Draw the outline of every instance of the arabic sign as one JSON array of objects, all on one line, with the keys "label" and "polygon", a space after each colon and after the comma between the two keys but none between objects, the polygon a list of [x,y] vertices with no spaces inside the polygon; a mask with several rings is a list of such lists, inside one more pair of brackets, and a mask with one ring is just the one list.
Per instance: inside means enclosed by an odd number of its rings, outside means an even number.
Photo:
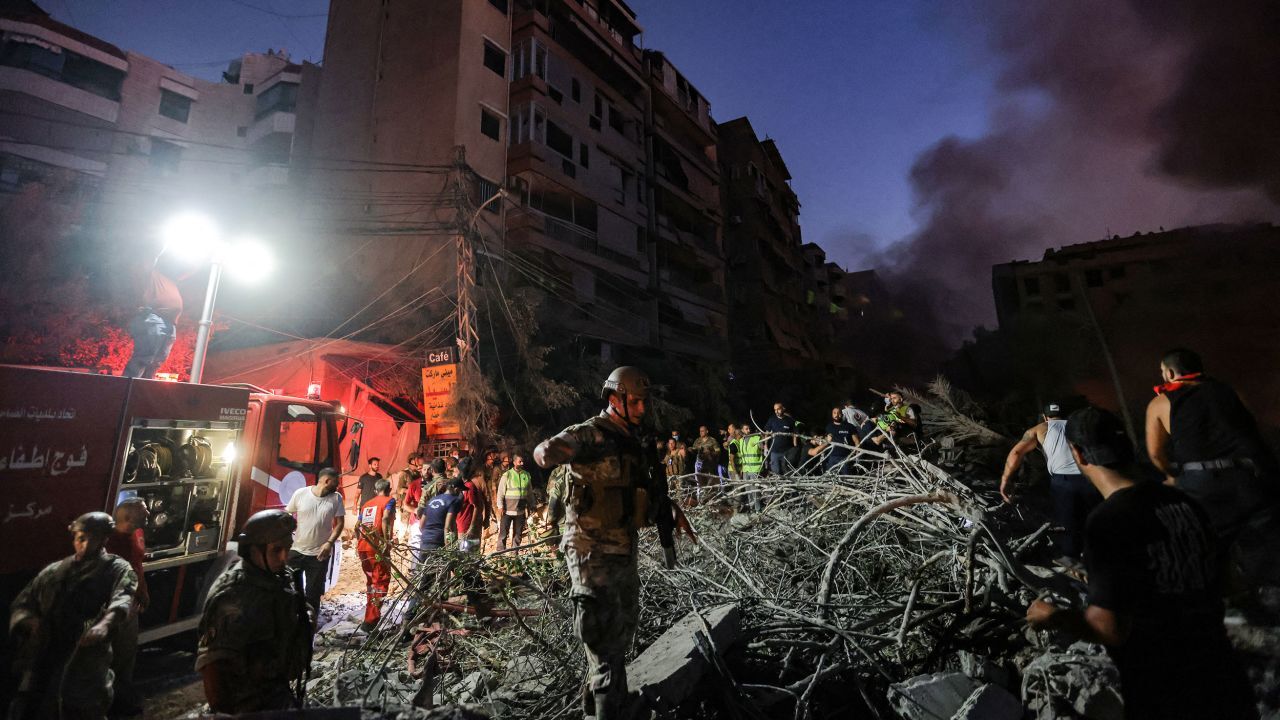
[{"label": "arabic sign", "polygon": [[27,443],[21,443],[8,449],[8,453],[0,456],[0,471],[11,470],[44,470],[42,474],[55,477],[67,474],[71,470],[85,467],[88,460],[88,449],[83,443],[78,449],[68,446],[61,449],[53,446],[42,446],[37,442]]},{"label": "arabic sign", "polygon": [[456,379],[456,365],[448,364],[425,367],[422,372],[424,399],[424,409],[427,433],[432,436],[449,435],[456,435],[460,433],[460,427],[446,417]]},{"label": "arabic sign", "polygon": [[456,348],[450,347],[445,347],[428,351],[426,358],[426,367],[432,367],[456,364]]}]

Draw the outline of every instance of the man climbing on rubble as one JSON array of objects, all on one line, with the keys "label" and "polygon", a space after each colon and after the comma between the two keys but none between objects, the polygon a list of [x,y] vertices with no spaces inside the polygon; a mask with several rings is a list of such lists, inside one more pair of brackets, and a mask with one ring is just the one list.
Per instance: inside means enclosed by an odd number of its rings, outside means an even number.
[{"label": "man climbing on rubble", "polygon": [[1213,555],[1214,542],[1205,513],[1182,492],[1159,483],[1135,480],[1134,450],[1118,417],[1093,407],[1074,412],[1067,421],[1066,438],[1077,466],[1105,499],[1088,517],[1085,542],[1085,562],[1088,572],[1088,606],[1082,609],[1059,607],[1044,600],[1036,600],[1027,608],[1027,621],[1034,628],[1059,630],[1074,637],[1105,645],[1119,668],[1126,718],[1172,720],[1257,718],[1251,688],[1234,656],[1223,625],[1224,612],[1219,596],[1219,575]]},{"label": "man climbing on rubble", "polygon": [[1175,485],[1202,505],[1220,542],[1221,560],[1251,589],[1260,585],[1280,585],[1280,465],[1258,430],[1256,420],[1229,385],[1205,374],[1201,358],[1192,350],[1178,349],[1166,353],[1159,364],[1163,383],[1155,388],[1156,396],[1149,403],[1146,415],[1146,445],[1151,462]]},{"label": "man climbing on rubble", "polygon": [[1046,459],[1050,483],[1051,517],[1054,525],[1063,530],[1054,534],[1055,544],[1064,557],[1077,561],[1083,552],[1085,521],[1089,514],[1101,501],[1102,497],[1089,481],[1083,477],[1075,463],[1065,438],[1066,421],[1059,403],[1051,403],[1045,406],[1041,422],[1024,433],[1008,454],[1000,483],[1000,494],[1006,503],[1014,502],[1009,493],[1009,484],[1022,464],[1024,457],[1040,446]]},{"label": "man climbing on rubble", "polygon": [[586,716],[606,720],[630,717],[635,706],[627,688],[625,662],[637,625],[639,609],[638,528],[656,522],[667,568],[675,565],[673,529],[678,527],[694,537],[682,512],[670,501],[662,471],[640,435],[640,425],[646,411],[650,382],[643,370],[628,366],[615,369],[605,382],[600,396],[608,405],[599,415],[568,428],[535,447],[534,460],[544,469],[563,463],[568,465],[568,496],[565,503],[565,529],[561,545],[572,585],[571,593],[575,608],[574,629],[586,652],[587,674],[584,701]]},{"label": "man climbing on rubble", "polygon": [[361,629],[367,632],[373,629],[381,618],[381,607],[390,586],[391,574],[390,546],[394,538],[395,500],[390,494],[391,484],[385,478],[375,481],[375,496],[361,506],[357,516],[357,552],[366,580],[366,607]]},{"label": "man climbing on rubble", "polygon": [[102,512],[84,513],[68,526],[75,553],[44,568],[14,599],[10,608],[9,631],[14,667],[22,676],[8,716],[17,720],[29,718],[104,718],[112,699],[112,635],[130,611],[137,587],[137,576],[127,561],[104,551],[104,543],[115,527],[111,516]]},{"label": "man climbing on rubble", "polygon": [[213,712],[233,714],[299,707],[310,662],[313,624],[306,600],[295,578],[286,569],[297,521],[284,510],[274,509],[257,512],[247,520],[236,540],[239,558],[215,580],[205,603],[199,625],[196,668],[202,676],[206,697]]}]

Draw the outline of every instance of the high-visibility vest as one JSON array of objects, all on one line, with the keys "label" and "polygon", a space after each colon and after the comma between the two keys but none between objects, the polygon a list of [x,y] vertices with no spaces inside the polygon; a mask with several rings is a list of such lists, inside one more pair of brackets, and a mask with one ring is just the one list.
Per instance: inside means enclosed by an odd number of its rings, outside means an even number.
[{"label": "high-visibility vest", "polygon": [[531,482],[531,475],[526,471],[512,468],[503,475],[503,480],[505,481],[504,494],[504,498],[520,499],[529,497]]},{"label": "high-visibility vest", "polygon": [[395,499],[391,497],[378,495],[366,502],[361,508],[358,514],[359,538],[357,549],[365,552],[386,551],[385,548],[376,547],[371,543],[370,539],[376,540],[380,544],[385,542],[383,535],[383,524],[386,513],[395,507]]},{"label": "high-visibility vest", "polygon": [[762,441],[760,435],[750,435],[738,440],[738,453],[742,472],[757,473],[761,471],[764,461],[761,445]]}]

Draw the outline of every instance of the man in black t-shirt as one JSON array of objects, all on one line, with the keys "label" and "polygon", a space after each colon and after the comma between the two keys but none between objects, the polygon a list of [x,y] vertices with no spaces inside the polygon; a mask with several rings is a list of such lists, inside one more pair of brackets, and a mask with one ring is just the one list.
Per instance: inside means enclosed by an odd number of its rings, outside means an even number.
[{"label": "man in black t-shirt", "polygon": [[1118,417],[1096,408],[1086,408],[1070,415],[1065,433],[1077,466],[1105,499],[1087,518],[1084,559],[1089,578],[1089,605],[1082,610],[1060,608],[1039,599],[1027,609],[1027,620],[1033,627],[1055,629],[1107,647],[1120,672],[1126,718],[1188,718],[1257,718],[1251,688],[1233,655],[1225,632],[1212,539],[1204,512],[1180,491],[1162,484],[1132,480],[1133,449]]},{"label": "man in black t-shirt", "polygon": [[859,442],[856,427],[845,420],[841,408],[837,407],[832,409],[831,418],[826,427],[825,432],[828,443],[835,443],[829,450],[825,460],[824,467],[827,472],[839,473],[852,452],[849,446],[857,446]]},{"label": "man in black t-shirt", "polygon": [[368,467],[365,473],[358,478],[358,486],[360,493],[359,501],[356,507],[358,511],[362,507],[377,494],[375,485],[377,481],[384,477],[380,472],[380,458],[376,457],[371,457],[368,461]]},{"label": "man in black t-shirt", "polygon": [[784,475],[797,463],[791,452],[798,446],[794,435],[797,431],[797,421],[787,412],[783,403],[778,402],[773,405],[774,415],[768,419],[764,428],[765,432],[764,438],[768,443],[768,469],[772,475]]}]

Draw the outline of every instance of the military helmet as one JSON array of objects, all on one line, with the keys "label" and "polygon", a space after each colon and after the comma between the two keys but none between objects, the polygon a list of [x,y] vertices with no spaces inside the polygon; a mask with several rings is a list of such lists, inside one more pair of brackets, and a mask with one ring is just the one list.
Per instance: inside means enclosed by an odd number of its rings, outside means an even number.
[{"label": "military helmet", "polygon": [[616,369],[609,375],[604,384],[601,393],[601,399],[607,399],[610,393],[617,393],[621,395],[643,399],[647,398],[650,382],[648,375],[642,370],[633,366],[623,366]]},{"label": "military helmet", "polygon": [[235,537],[238,544],[238,552],[243,556],[247,547],[255,545],[264,545],[289,541],[297,526],[297,522],[293,516],[281,509],[271,509],[260,511],[251,516],[245,523],[241,532]]},{"label": "military helmet", "polygon": [[68,527],[68,532],[81,532],[101,538],[107,537],[115,528],[115,522],[110,514],[99,511],[84,513],[76,518]]}]

